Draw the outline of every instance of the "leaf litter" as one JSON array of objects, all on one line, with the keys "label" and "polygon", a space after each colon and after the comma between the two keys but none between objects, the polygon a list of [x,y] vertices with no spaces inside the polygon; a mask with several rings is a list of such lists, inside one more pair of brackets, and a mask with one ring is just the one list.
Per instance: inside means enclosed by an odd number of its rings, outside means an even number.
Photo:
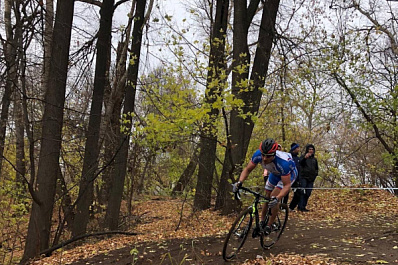
[{"label": "leaf litter", "polygon": [[[175,199],[167,197],[157,197],[148,200],[135,202],[132,222],[129,231],[136,232],[137,236],[120,236],[99,240],[88,240],[82,245],[71,248],[66,247],[57,251],[50,257],[42,258],[31,263],[39,265],[50,264],[70,264],[83,259],[89,259],[100,254],[109,255],[110,251],[130,246],[137,246],[147,243],[157,243],[158,247],[167,248],[166,240],[187,239],[193,239],[201,237],[217,237],[222,240],[234,220],[234,216],[224,216],[211,209],[198,212],[192,210],[191,201],[185,203],[180,199]],[[363,225],[364,220],[371,220],[375,218],[389,218],[394,221],[394,217],[398,217],[398,198],[388,192],[380,190],[314,190],[308,205],[312,212],[307,213],[292,212],[289,221],[293,219],[296,224],[305,227],[307,222],[319,222],[320,226],[331,226],[343,223],[354,228]],[[247,260],[244,264],[350,264],[350,262],[345,263],[336,261],[335,257],[328,257],[322,254],[314,255],[305,255],[286,253],[282,253],[278,255],[272,255],[251,260]],[[348,244],[352,244],[359,248],[364,239],[359,236],[352,239],[340,239]],[[382,224],[393,229],[397,229],[398,223],[392,221]],[[204,248],[200,254],[204,256],[215,255]],[[369,260],[368,263],[372,264],[377,263],[382,264],[384,260],[379,259],[375,261]],[[365,254],[357,254],[357,257],[370,256],[371,252]],[[145,253],[158,251],[154,249],[146,249]],[[217,253],[217,259],[222,260],[221,253]],[[181,245],[181,251],[190,247]],[[317,248],[322,246],[314,244]]]}]

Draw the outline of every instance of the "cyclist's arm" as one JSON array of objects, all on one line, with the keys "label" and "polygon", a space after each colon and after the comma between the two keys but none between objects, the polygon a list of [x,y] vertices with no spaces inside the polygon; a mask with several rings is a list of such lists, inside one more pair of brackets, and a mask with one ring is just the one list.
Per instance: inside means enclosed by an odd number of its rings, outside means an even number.
[{"label": "cyclist's arm", "polygon": [[287,195],[291,187],[291,182],[290,177],[291,179],[291,174],[289,174],[287,175],[281,176],[282,184],[283,182],[283,187],[276,198],[280,201],[281,201],[284,196]]},{"label": "cyclist's arm", "polygon": [[257,165],[258,164],[256,164],[251,161],[250,161],[246,167],[244,169],[240,175],[239,180],[242,184],[245,181],[251,172]]}]

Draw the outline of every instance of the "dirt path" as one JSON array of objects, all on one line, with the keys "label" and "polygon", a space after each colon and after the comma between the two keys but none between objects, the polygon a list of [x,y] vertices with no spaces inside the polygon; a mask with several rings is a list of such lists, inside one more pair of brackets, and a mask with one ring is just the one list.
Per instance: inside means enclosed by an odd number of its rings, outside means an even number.
[{"label": "dirt path", "polygon": [[[291,254],[292,258],[297,257],[304,261],[308,256],[317,255],[317,257],[335,264],[398,264],[398,214],[387,219],[378,219],[362,220],[355,222],[340,222],[335,220],[330,223],[326,221],[311,223],[311,221],[298,221],[293,213],[289,220],[288,226],[282,237],[275,247],[270,250],[262,251],[258,239],[248,238],[237,259],[233,262],[224,262],[221,255],[224,238],[216,237],[207,237],[192,239],[177,239],[153,243],[132,245],[87,259],[72,263],[73,265],[106,264],[124,265],[133,264],[241,264],[246,261],[261,258],[267,259],[270,255]],[[137,250],[136,260],[134,260],[133,249]],[[295,264],[302,264],[301,262]]]}]

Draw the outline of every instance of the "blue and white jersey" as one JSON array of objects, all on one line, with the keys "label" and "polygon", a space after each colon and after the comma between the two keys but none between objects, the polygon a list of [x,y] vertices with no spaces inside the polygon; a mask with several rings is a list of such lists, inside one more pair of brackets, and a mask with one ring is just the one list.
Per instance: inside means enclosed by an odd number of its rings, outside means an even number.
[{"label": "blue and white jersey", "polygon": [[261,152],[259,149],[252,155],[251,162],[257,165],[257,164],[261,163],[261,164],[263,168],[268,170],[271,174],[280,179],[281,176],[285,176],[286,175],[291,174],[294,176],[294,180],[295,179],[297,175],[297,170],[294,162],[292,157],[290,153],[280,151],[276,151],[276,154],[274,160],[270,163],[266,165],[263,162]]}]

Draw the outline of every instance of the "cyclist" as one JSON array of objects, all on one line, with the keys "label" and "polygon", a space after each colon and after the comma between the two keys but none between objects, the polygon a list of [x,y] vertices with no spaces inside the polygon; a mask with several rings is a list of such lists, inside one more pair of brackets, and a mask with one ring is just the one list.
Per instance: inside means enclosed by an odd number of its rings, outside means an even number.
[{"label": "cyclist", "polygon": [[[279,207],[278,207],[281,200],[289,191],[292,183],[296,180],[298,174],[297,169],[290,153],[283,152],[277,150],[279,144],[273,139],[269,138],[261,142],[258,150],[253,155],[250,161],[240,175],[238,182],[233,184],[233,192],[237,192],[252,170],[253,170],[260,162],[264,170],[264,180],[266,180],[265,189],[265,197],[271,199],[269,203],[264,203],[261,214],[261,220],[260,224],[263,229],[265,234],[269,234],[271,231],[271,226],[275,219]],[[267,213],[268,207],[271,208],[272,215],[269,220],[268,224],[263,224]]]}]

